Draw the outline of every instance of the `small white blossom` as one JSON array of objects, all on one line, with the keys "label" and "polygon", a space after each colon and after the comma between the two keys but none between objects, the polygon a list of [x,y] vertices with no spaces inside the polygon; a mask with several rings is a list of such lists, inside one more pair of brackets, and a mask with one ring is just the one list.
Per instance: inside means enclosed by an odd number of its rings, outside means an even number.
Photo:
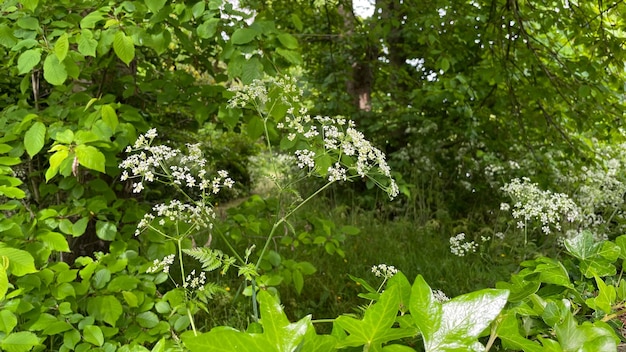
[{"label": "small white blossom", "polygon": [[390,266],[385,264],[377,264],[379,265],[375,265],[371,268],[372,274],[373,272],[376,277],[383,277],[386,279],[388,279],[395,275],[398,271],[394,266]]},{"label": "small white blossom", "polygon": [[464,257],[467,254],[476,252],[478,245],[473,241],[466,242],[465,239],[466,236],[465,233],[459,233],[458,235],[451,237],[449,241],[450,243],[450,249],[453,254],[460,257]]},{"label": "small white blossom", "polygon": [[161,271],[165,273],[169,273],[169,269],[170,267],[174,262],[175,255],[173,254],[165,257],[161,260],[156,259],[153,261],[153,265],[149,268],[148,268],[146,272],[149,273],[155,273]]}]

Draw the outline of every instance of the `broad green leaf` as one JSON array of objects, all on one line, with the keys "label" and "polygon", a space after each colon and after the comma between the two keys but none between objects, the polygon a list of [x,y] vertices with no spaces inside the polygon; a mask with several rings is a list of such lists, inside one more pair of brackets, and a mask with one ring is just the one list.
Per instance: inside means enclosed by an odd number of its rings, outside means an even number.
[{"label": "broad green leaf", "polygon": [[276,53],[285,59],[290,63],[297,65],[301,64],[302,60],[301,56],[298,52],[281,48],[276,48]]},{"label": "broad green leaf", "polygon": [[281,33],[283,34],[278,35],[278,39],[283,46],[288,49],[297,49],[298,47],[298,43],[297,39],[290,34],[286,33]]},{"label": "broad green leaf", "polygon": [[590,352],[601,351],[616,351],[619,340],[611,328],[607,325],[601,322],[596,322],[596,325],[589,322],[585,322],[580,326],[572,314],[569,310],[563,322],[555,327],[556,336],[563,351],[586,351]]},{"label": "broad green leaf", "polygon": [[115,328],[117,321],[123,313],[123,309],[121,304],[118,299],[113,296],[107,295],[101,295],[90,298],[87,305],[87,311],[96,321],[103,321]]},{"label": "broad green leaf", "polygon": [[410,299],[412,287],[409,281],[406,277],[402,272],[397,272],[394,276],[390,278],[387,284],[387,287],[398,286],[398,290],[400,297],[399,310],[403,313],[409,312],[410,306]]},{"label": "broad green leaf", "polygon": [[25,9],[30,11],[31,12],[35,12],[36,8],[38,7],[39,1],[40,0],[20,0],[20,2],[24,8]]},{"label": "broad green leaf", "polygon": [[90,169],[105,173],[105,162],[106,162],[104,154],[96,148],[92,146],[81,144],[76,147],[75,151],[79,164],[89,169]]},{"label": "broad green leaf", "polygon": [[336,324],[350,334],[347,338],[339,342],[337,348],[349,347],[364,346],[364,349],[374,350],[380,350],[383,343],[394,340],[415,335],[417,331],[413,329],[391,328],[395,322],[399,307],[400,300],[400,296],[397,285],[387,288],[381,295],[379,301],[367,309],[363,319],[359,320],[346,316],[340,316],[335,320]]},{"label": "broad green leaf", "polygon": [[36,49],[32,49],[24,51],[19,57],[17,62],[18,74],[23,74],[31,72],[34,67],[40,63],[41,59],[41,49],[37,48]]},{"label": "broad green leaf", "polygon": [[[6,260],[8,264],[8,258],[4,257],[0,258],[0,302],[2,302],[3,301],[8,290],[9,283],[7,274],[6,269],[2,262]],[[0,319],[2,319],[2,316],[0,311]],[[11,332],[5,330],[6,334],[7,333]]]},{"label": "broad green leaf", "polygon": [[26,196],[24,191],[18,188],[4,185],[0,185],[0,195],[2,195],[8,198],[17,199],[21,199],[25,197]]},{"label": "broad green leaf", "polygon": [[87,217],[83,217],[77,221],[72,225],[71,234],[75,237],[82,236],[85,232],[89,222],[89,218]]},{"label": "broad green leaf", "polygon": [[196,29],[198,37],[205,39],[211,38],[215,36],[217,29],[217,25],[219,24],[220,20],[219,18],[210,18],[197,27],[197,29]]},{"label": "broad green leaf", "polygon": [[154,312],[150,311],[146,311],[141,313],[137,315],[136,319],[140,326],[144,328],[152,328],[156,326],[159,322],[159,318],[158,317]]},{"label": "broad green leaf", "polygon": [[6,25],[7,24],[2,23],[1,25],[0,23],[0,45],[4,46],[5,48],[10,49],[15,46],[17,42],[17,38],[13,35],[13,29]]},{"label": "broad green leaf", "polygon": [[92,29],[94,28],[96,23],[105,19],[107,14],[104,13],[99,11],[94,11],[84,16],[80,23],[80,27],[83,29]]},{"label": "broad green leaf", "polygon": [[70,252],[69,246],[65,236],[59,233],[50,231],[36,237],[41,240],[48,248],[54,251],[66,252]]},{"label": "broad green leaf", "polygon": [[48,54],[44,62],[44,79],[48,82],[53,85],[60,85],[64,83],[68,76],[66,69],[63,63],[59,61],[56,55]]},{"label": "broad green leaf", "polygon": [[542,352],[543,350],[541,346],[537,342],[527,339],[520,334],[519,329],[518,320],[515,313],[509,312],[501,318],[496,330],[498,336],[502,342],[504,348],[514,350],[522,350],[526,352]]},{"label": "broad green leaf", "polygon": [[96,57],[96,49],[98,44],[97,40],[94,39],[93,34],[91,30],[85,28],[81,30],[81,32],[78,36],[77,40],[78,46],[78,50],[82,55]]},{"label": "broad green leaf", "polygon": [[415,351],[414,349],[408,346],[396,344],[392,344],[384,347],[382,349],[383,352],[408,352]]},{"label": "broad green leaf", "polygon": [[162,9],[167,1],[168,0],[145,0],[146,7],[147,6],[150,10],[150,11],[156,14],[157,13]]},{"label": "broad green leaf", "polygon": [[255,139],[257,139],[263,135],[265,130],[265,126],[263,121],[260,117],[256,116],[253,116],[247,125],[247,132],[250,138],[254,140]]},{"label": "broad green leaf", "polygon": [[0,331],[2,331],[6,334],[10,334],[17,325],[18,320],[14,313],[7,309],[3,309],[0,313]]},{"label": "broad green leaf", "polygon": [[606,314],[611,313],[612,309],[612,305],[616,303],[617,293],[615,287],[611,285],[607,285],[601,278],[596,275],[594,277],[599,291],[596,297],[593,298],[593,301],[596,307],[602,310]]},{"label": "broad green leaf", "polygon": [[46,182],[48,181],[58,173],[61,163],[69,156],[69,152],[67,148],[59,150],[52,155],[49,160],[50,165],[45,175]]},{"label": "broad green leaf", "polygon": [[31,158],[41,151],[45,143],[46,126],[41,122],[38,121],[33,124],[25,134],[24,139],[24,145],[27,152]]},{"label": "broad green leaf", "polygon": [[55,54],[57,57],[59,62],[64,62],[62,61],[66,58],[69,48],[69,39],[67,33],[63,33],[57,40],[55,44],[54,49]]},{"label": "broad green leaf", "polygon": [[310,315],[304,318],[295,323],[290,324],[278,301],[267,291],[260,291],[258,297],[260,309],[261,322],[263,326],[263,334],[269,343],[282,352],[294,351],[301,342],[305,335],[310,321]]},{"label": "broad green leaf", "polygon": [[244,352],[257,352],[261,351],[274,352],[279,350],[265,339],[259,334],[249,334],[228,328],[217,329],[213,328],[210,332],[194,336],[185,335],[182,339],[185,346],[190,352],[229,352],[233,351]]},{"label": "broad green leaf", "polygon": [[102,331],[99,326],[92,325],[88,325],[83,328],[83,336],[85,341],[97,346],[102,346],[104,343],[104,336]]},{"label": "broad green leaf", "polygon": [[26,251],[18,249],[7,247],[0,247],[0,257],[5,256],[9,259],[9,265],[8,269],[11,274],[17,276],[23,276],[27,274],[37,272],[34,263],[34,259],[30,253]]},{"label": "broad green leaf", "polygon": [[412,287],[410,302],[410,307],[411,315],[413,318],[425,341],[432,340],[436,331],[440,330],[442,310],[442,304],[436,301],[430,287],[421,275],[418,275]]},{"label": "broad green leaf", "polygon": [[236,45],[241,45],[246,44],[252,41],[258,33],[254,30],[249,28],[240,28],[236,30],[235,31],[231,38],[231,42]]},{"label": "broad green leaf", "polygon": [[195,19],[199,18],[204,14],[205,10],[205,5],[206,5],[204,1],[198,1],[192,8],[192,14]]},{"label": "broad green leaf", "polygon": [[109,222],[98,220],[96,223],[96,233],[99,238],[106,241],[111,241],[115,240],[115,237],[117,233],[117,228],[115,224],[111,222]]},{"label": "broad green leaf", "polygon": [[3,338],[0,346],[4,351],[9,352],[24,352],[29,351],[35,346],[39,345],[39,339],[34,333],[25,331],[20,332],[12,333]]},{"label": "broad green leaf", "polygon": [[114,51],[118,57],[128,66],[135,56],[135,49],[133,39],[120,30],[115,35],[113,42],[113,47]]},{"label": "broad green leaf", "polygon": [[20,28],[37,31],[41,29],[39,24],[39,20],[34,17],[26,16],[19,18],[16,22],[16,23]]},{"label": "broad green leaf", "polygon": [[263,65],[257,57],[252,57],[252,58],[243,62],[242,68],[241,79],[243,84],[248,84],[252,83],[255,79],[261,79],[263,75]]},{"label": "broad green leaf", "polygon": [[118,125],[118,118],[114,108],[109,104],[101,106],[101,112],[102,118],[106,125],[110,127],[112,131],[115,131]]},{"label": "broad green leaf", "polygon": [[583,231],[576,236],[569,238],[564,241],[565,246],[570,254],[581,260],[589,259],[597,255],[600,249],[601,244],[595,241],[592,234],[588,231]]}]

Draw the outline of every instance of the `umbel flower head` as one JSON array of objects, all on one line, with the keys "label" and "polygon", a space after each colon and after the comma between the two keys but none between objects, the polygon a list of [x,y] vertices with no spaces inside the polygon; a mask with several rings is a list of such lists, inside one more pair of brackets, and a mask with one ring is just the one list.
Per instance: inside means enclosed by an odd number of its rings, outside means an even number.
[{"label": "umbel flower head", "polygon": [[351,180],[357,178],[367,178],[387,192],[391,199],[399,195],[399,189],[388,165],[384,153],[372,145],[356,127],[354,121],[342,117],[314,116],[308,115],[308,110],[298,99],[304,93],[297,88],[295,79],[287,77],[266,77],[262,80],[256,80],[249,85],[230,89],[236,94],[230,101],[230,107],[253,106],[262,117],[275,119],[277,129],[285,134],[285,145],[290,145],[295,155],[298,167],[326,178],[330,182]]}]

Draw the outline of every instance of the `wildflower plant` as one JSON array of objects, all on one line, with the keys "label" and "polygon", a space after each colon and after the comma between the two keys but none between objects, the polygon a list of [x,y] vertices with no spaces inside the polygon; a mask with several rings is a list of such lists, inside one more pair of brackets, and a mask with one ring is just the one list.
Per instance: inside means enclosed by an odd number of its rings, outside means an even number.
[{"label": "wildflower plant", "polygon": [[[273,178],[279,193],[275,221],[258,246],[252,245],[242,254],[236,250],[231,238],[215,224],[219,221],[214,208],[214,197],[224,189],[233,187],[234,181],[225,170],[210,171],[198,144],[187,144],[186,152],[156,143],[157,131],[152,129],[141,135],[133,145],[127,148],[128,157],[119,165],[122,170],[121,180],[130,182],[133,193],[140,193],[152,183],[160,183],[176,191],[181,199],[173,198],[170,202],[157,204],[139,221],[135,236],[157,236],[176,245],[176,254],[167,253],[161,258],[157,258],[146,271],[150,273],[162,272],[170,276],[177,289],[185,292],[185,306],[192,329],[196,332],[193,316],[211,297],[219,289],[206,274],[220,268],[223,275],[232,266],[238,267],[238,274],[251,284],[244,292],[251,292],[254,315],[258,316],[256,295],[262,262],[279,229],[292,229],[288,219],[305,204],[332,184],[360,179],[366,179],[383,189],[392,199],[398,195],[399,189],[385,160],[385,155],[371,144],[350,120],[340,117],[311,117],[298,99],[302,94],[292,78],[268,78],[255,81],[250,85],[233,89],[234,95],[230,103],[230,108],[252,107],[255,114],[248,123],[251,136],[263,137],[272,160],[277,152],[291,153],[295,166],[302,173],[290,179]],[[293,185],[310,177],[323,178],[326,182],[306,197],[285,197],[296,192]],[[202,268],[186,272],[182,254],[192,256],[202,264]],[[213,235],[219,236],[228,253],[209,247]],[[181,276],[173,278],[168,267],[174,263],[174,257],[178,258]],[[199,248],[196,244],[197,233],[209,234],[207,246]],[[272,136],[278,134],[285,135],[278,144]]]}]

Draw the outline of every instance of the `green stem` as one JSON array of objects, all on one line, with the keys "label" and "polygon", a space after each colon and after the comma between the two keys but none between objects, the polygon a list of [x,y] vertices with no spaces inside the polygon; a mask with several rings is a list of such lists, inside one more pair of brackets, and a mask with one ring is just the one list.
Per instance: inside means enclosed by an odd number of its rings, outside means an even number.
[{"label": "green stem", "polygon": [[328,183],[321,187],[284,216],[277,221],[273,226],[268,236],[264,246],[260,254],[257,262],[255,266],[255,270],[259,268],[261,261],[274,236],[275,232],[279,226],[302,207],[302,206],[315,197],[335,182],[333,181]]},{"label": "green stem", "polygon": [[[185,273],[183,259],[182,245],[182,241],[185,237],[179,237],[177,240],[177,245],[179,261],[181,273],[182,284],[184,287],[185,279]],[[197,336],[197,332],[194,321],[193,316],[189,307],[189,299],[186,292],[185,293],[186,309],[188,318],[189,318],[191,326],[195,336]],[[187,291],[186,290],[183,286],[183,290]]]}]

